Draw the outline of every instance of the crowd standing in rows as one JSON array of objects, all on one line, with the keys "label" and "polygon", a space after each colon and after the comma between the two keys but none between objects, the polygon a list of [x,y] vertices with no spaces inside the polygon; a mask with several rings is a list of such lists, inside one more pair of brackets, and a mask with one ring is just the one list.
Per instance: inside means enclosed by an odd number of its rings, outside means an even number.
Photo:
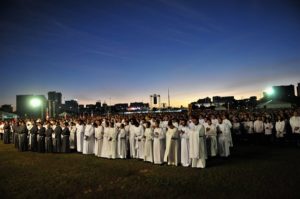
[{"label": "crowd standing in rows", "polygon": [[85,117],[62,119],[49,119],[45,121],[29,119],[23,120],[5,121],[0,123],[0,132],[1,138],[5,144],[13,143],[19,151],[28,151],[44,153],[60,153],[79,152],[83,154],[93,154],[98,157],[111,159],[122,158],[120,159],[132,158],[139,159],[156,164],[181,165],[185,167],[205,168],[207,158],[218,156],[226,158],[230,155],[230,150],[234,143],[238,144],[242,142],[265,144],[279,144],[281,145],[286,143],[300,145],[300,118],[297,110],[282,110],[278,111],[267,112],[233,111],[229,112],[207,111],[203,111],[189,116],[183,113],[145,114],[121,115]]}]

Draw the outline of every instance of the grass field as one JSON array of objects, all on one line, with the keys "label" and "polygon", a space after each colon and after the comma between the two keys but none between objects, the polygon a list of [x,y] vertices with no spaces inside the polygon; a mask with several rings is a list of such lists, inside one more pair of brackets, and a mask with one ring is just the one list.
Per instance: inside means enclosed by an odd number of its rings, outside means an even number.
[{"label": "grass field", "polygon": [[125,198],[229,198],[300,198],[300,149],[289,147],[241,146],[235,148],[232,152],[232,156],[227,161],[219,158],[208,160],[208,167],[204,169],[196,169],[179,167],[159,166],[137,160],[110,160],[98,158],[91,155],[71,154],[41,154],[29,152],[17,152],[12,145],[4,145],[1,141],[0,146],[0,198]]}]

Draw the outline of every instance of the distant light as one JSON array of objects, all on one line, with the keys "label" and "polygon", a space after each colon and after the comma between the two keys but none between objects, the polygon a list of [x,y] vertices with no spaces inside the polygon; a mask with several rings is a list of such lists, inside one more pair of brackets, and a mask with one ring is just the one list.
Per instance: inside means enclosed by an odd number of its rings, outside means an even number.
[{"label": "distant light", "polygon": [[268,95],[273,95],[274,93],[274,89],[271,87],[267,89],[266,92]]},{"label": "distant light", "polygon": [[42,101],[41,100],[37,98],[33,98],[32,100],[31,98],[30,105],[35,108],[37,107],[40,107],[42,103]]}]

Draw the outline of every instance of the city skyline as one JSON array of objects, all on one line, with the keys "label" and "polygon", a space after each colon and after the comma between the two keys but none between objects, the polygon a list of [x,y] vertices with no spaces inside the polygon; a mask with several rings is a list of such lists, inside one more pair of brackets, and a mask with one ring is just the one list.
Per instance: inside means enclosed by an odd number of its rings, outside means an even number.
[{"label": "city skyline", "polygon": [[300,6],[296,1],[272,1],[272,4],[267,1],[212,1],[170,1],[166,0],[144,1],[89,1],[89,5],[83,1],[0,1],[0,58],[1,74],[0,83],[6,90],[0,94],[0,104],[11,104],[15,107],[15,96],[21,94],[45,94],[49,91],[54,90],[62,92],[65,100],[78,99],[80,104],[92,104],[99,100],[108,104],[139,101],[149,103],[149,95],[154,93],[161,94],[161,102],[167,103],[167,93],[169,87],[172,106],[186,105],[201,98],[216,96],[234,96],[238,99],[254,96],[261,98],[264,90],[271,86],[297,84],[300,80],[300,22]]}]

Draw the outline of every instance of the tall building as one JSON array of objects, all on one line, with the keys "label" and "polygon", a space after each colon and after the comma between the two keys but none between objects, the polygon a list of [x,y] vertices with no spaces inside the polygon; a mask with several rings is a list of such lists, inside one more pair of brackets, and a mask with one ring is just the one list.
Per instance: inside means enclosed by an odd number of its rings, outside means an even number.
[{"label": "tall building", "polygon": [[16,111],[18,115],[22,118],[45,118],[45,113],[47,105],[47,100],[45,96],[43,95],[17,95],[16,98]]},{"label": "tall building", "polygon": [[60,113],[61,108],[58,107],[61,107],[62,103],[62,94],[59,92],[54,91],[50,91],[49,93],[48,91],[48,107],[49,117],[55,117],[59,115],[57,114],[61,114]]},{"label": "tall building", "polygon": [[152,94],[154,95],[150,95],[150,106],[151,110],[153,108],[160,108],[161,103],[160,102],[160,95],[156,94]]},{"label": "tall building", "polygon": [[70,113],[77,114],[78,114],[79,110],[79,106],[77,100],[67,100],[69,101],[65,101],[65,111]]},{"label": "tall building", "polygon": [[271,96],[274,98],[279,99],[284,99],[288,98],[295,97],[295,90],[294,85],[283,85],[281,86],[274,86],[272,87],[274,92],[275,93]]},{"label": "tall building", "polygon": [[297,96],[300,97],[300,83],[298,83],[297,90]]}]

